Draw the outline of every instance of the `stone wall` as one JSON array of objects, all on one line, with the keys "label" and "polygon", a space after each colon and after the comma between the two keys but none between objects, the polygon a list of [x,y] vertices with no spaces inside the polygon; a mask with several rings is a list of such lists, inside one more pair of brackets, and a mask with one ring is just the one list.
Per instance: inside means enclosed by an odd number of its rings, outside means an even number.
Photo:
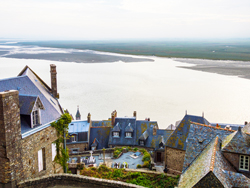
[{"label": "stone wall", "polygon": [[21,149],[20,145],[21,139],[21,129],[20,118],[19,99],[19,95],[18,91],[10,90],[12,91],[0,92],[0,152],[1,150],[0,158],[0,183],[7,183],[12,181],[16,181],[22,177],[24,173],[22,168],[21,155]]},{"label": "stone wall", "polygon": [[85,151],[85,147],[86,147],[88,151],[89,147],[88,149],[88,143],[69,143],[71,144],[67,143],[67,147],[69,150],[70,155],[72,153],[72,149],[77,149],[78,147],[78,152],[84,152]]},{"label": "stone wall", "polygon": [[[45,175],[52,174],[59,171],[60,167],[58,164],[53,166],[52,161],[52,142],[57,139],[56,131],[53,127],[48,127],[25,138],[21,139],[21,125],[20,118],[19,99],[19,95],[18,91],[8,91],[6,92],[0,92],[0,183],[5,184],[5,187],[12,187],[18,182],[31,178],[39,177]],[[38,173],[38,151],[43,148],[45,149],[45,159],[46,169]]]},{"label": "stone wall", "polygon": [[[60,167],[52,161],[52,144],[57,138],[56,132],[55,128],[54,128],[50,126],[23,139],[21,143],[22,147],[22,156],[23,168],[25,172],[25,174],[22,180],[25,180],[30,178],[41,177],[41,176],[56,173]],[[45,149],[45,161],[46,165],[45,170],[43,170],[39,172],[38,169],[38,151],[43,148]]]},{"label": "stone wall", "polygon": [[168,147],[166,147],[165,150],[165,161],[168,169],[168,173],[173,174],[181,174],[183,166],[185,154],[185,151],[172,148]]},{"label": "stone wall", "polygon": [[28,181],[20,182],[17,186],[17,188],[41,188],[59,186],[67,187],[90,188],[88,187],[95,188],[118,188],[116,187],[123,188],[130,188],[128,187],[135,188],[143,188],[142,186],[121,182],[96,178],[79,175],[67,174],[53,174],[55,175],[46,176],[32,180],[26,180]]}]

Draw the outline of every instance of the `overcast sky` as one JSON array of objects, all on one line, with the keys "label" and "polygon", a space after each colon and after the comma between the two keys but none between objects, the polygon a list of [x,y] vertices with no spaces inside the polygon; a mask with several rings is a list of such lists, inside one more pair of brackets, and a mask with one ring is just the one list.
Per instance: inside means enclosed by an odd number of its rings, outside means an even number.
[{"label": "overcast sky", "polygon": [[152,0],[0,0],[0,38],[46,39],[124,39],[177,38],[241,38],[250,37],[250,0]]}]

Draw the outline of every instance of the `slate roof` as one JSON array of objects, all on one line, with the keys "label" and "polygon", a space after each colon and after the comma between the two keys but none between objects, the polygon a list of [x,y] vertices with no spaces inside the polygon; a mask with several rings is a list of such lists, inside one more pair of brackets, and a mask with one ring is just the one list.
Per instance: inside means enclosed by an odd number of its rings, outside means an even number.
[{"label": "slate roof", "polygon": [[29,95],[19,95],[19,99],[20,113],[22,115],[31,115],[33,108],[38,97],[39,96]]},{"label": "slate roof", "polygon": [[89,121],[83,120],[75,120],[71,122],[68,127],[69,127],[68,133],[72,134],[73,133],[88,132],[89,130],[90,123],[87,122]]},{"label": "slate roof", "polygon": [[[111,133],[109,136],[109,145],[123,145],[132,146],[136,145],[136,135],[137,131],[136,126],[136,119],[133,117],[128,117],[126,118],[116,118],[115,121],[115,125],[113,129],[111,129],[112,132],[117,131],[121,132],[120,133],[120,137],[113,137]],[[125,128],[129,125],[129,123],[133,130],[132,135],[130,138],[126,137],[126,133]]]},{"label": "slate roof", "polygon": [[91,145],[91,147],[97,147],[99,143],[100,142],[96,139],[98,138],[95,138]]},{"label": "slate roof", "polygon": [[112,132],[120,132],[121,130],[119,123],[120,122],[116,123],[117,124],[113,127]]},{"label": "slate roof", "polygon": [[139,138],[139,140],[143,140],[146,141],[149,135],[148,130],[146,130]]},{"label": "slate roof", "polygon": [[168,147],[170,147],[182,150],[186,150],[187,145],[186,140],[188,136],[189,132],[189,130],[191,122],[195,122],[208,125],[210,124],[204,117],[189,115],[185,115],[184,117],[178,126],[171,135],[168,139],[166,145]]},{"label": "slate roof", "polygon": [[218,124],[220,128],[226,128],[226,126],[231,126],[229,127],[233,130],[236,130],[237,132],[238,128],[239,127],[243,127],[246,125],[240,124],[235,124],[223,123],[211,123],[212,126],[216,127],[217,124]]},{"label": "slate roof", "polygon": [[111,120],[110,119],[108,120],[96,121],[92,121],[92,127],[96,127],[103,126],[111,127]]},{"label": "slate roof", "polygon": [[[205,187],[210,187],[211,185],[211,181],[218,181],[218,184],[222,185],[225,187],[233,187],[229,185],[231,184],[231,183],[228,177],[224,172],[225,170],[235,172],[235,171],[223,156],[220,150],[220,143],[219,136],[216,136],[208,145],[199,155],[194,161],[191,165],[181,176],[178,187],[180,188],[183,187],[196,187],[202,179],[202,186]],[[210,175],[211,172],[214,176],[214,180],[208,177],[206,182],[206,176]]]},{"label": "slate roof", "polygon": [[239,128],[237,132],[232,133],[225,138],[223,139],[222,146],[222,151],[230,152],[235,153],[250,155],[250,145],[249,141],[250,139],[250,135],[247,134],[241,131],[241,128]]},{"label": "slate roof", "polygon": [[207,126],[200,124],[196,123],[192,123],[190,126],[188,135],[187,140],[187,145],[186,150],[184,163],[182,172],[184,172],[195,159],[204,149],[217,135],[220,136],[220,139],[224,139],[225,138],[229,135],[235,131],[231,131],[220,128],[218,128],[211,126]]},{"label": "slate roof", "polygon": [[54,121],[60,117],[63,112],[63,111],[57,99],[52,96],[51,94],[51,90],[42,79],[37,76],[34,71],[33,71],[27,66],[26,66],[17,77],[9,78],[0,80],[0,91],[13,90],[18,90],[20,95],[26,95],[39,96],[39,97],[42,102],[44,106],[45,110],[41,110],[41,117],[42,125],[38,126],[35,128],[30,128],[30,130],[27,126],[24,132],[22,129],[23,125],[24,125],[21,120],[21,128],[22,136],[23,138],[40,130],[47,127],[51,125],[49,124]]},{"label": "slate roof", "polygon": [[126,128],[125,127],[125,132],[133,132],[134,130],[131,125],[130,122]]},{"label": "slate roof", "polygon": [[[100,127],[101,126],[97,127],[91,127],[90,130],[90,136],[89,143],[93,143],[95,139],[97,139],[99,143],[98,144],[97,148],[95,149],[99,149],[108,148],[109,136],[111,131],[111,127],[104,127],[106,126]],[[91,148],[92,147],[88,148],[91,149]]]},{"label": "slate roof", "polygon": [[[115,119],[115,123],[116,125],[119,121],[120,129],[120,137],[113,137],[110,133],[109,140],[109,145],[118,145],[122,146],[126,145],[135,146],[139,146],[139,140],[140,138],[146,141],[144,146],[150,148],[159,149],[159,146],[160,142],[164,140],[164,144],[166,143],[165,142],[172,132],[171,130],[162,129],[157,129],[156,131],[156,135],[153,135],[153,129],[155,125],[158,128],[158,125],[156,121],[138,120],[135,119],[135,117],[129,117],[121,118],[119,117]],[[128,126],[132,128],[133,129],[132,136],[131,138],[126,138],[126,129],[128,129]],[[163,137],[164,139],[161,138]]]}]

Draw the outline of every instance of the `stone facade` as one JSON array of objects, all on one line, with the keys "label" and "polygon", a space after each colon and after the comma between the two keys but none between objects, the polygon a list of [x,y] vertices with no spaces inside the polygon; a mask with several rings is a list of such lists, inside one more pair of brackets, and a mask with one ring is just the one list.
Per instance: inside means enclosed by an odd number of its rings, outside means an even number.
[{"label": "stone facade", "polygon": [[185,154],[185,152],[184,150],[180,150],[168,147],[165,147],[165,162],[167,166],[168,170],[168,173],[173,174],[181,174],[183,166]]},{"label": "stone facade", "polygon": [[78,152],[82,152],[87,151],[85,149],[86,147],[88,151],[89,147],[88,143],[77,143],[73,144],[75,143],[69,143],[71,144],[67,143],[67,148],[69,149],[69,153],[71,154],[76,152],[73,152],[73,149],[78,149]]},{"label": "stone facade", "polygon": [[[31,178],[39,177],[45,175],[52,174],[59,171],[60,169],[59,165],[53,165],[52,160],[52,142],[57,139],[56,130],[50,126],[40,131],[33,134],[22,139],[21,132],[20,112],[19,105],[19,95],[18,91],[8,91],[6,92],[0,92],[0,159],[0,183],[5,184],[11,187],[14,187],[16,183]],[[41,148],[45,151],[44,155],[45,169],[39,172],[38,169],[38,152]]]}]

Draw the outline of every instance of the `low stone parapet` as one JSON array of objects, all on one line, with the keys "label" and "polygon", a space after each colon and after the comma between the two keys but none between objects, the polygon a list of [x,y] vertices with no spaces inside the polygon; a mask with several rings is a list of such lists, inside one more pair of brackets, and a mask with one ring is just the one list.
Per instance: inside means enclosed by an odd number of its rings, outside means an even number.
[{"label": "low stone parapet", "polygon": [[55,175],[44,176],[40,178],[37,178],[24,181],[17,184],[17,188],[47,188],[51,188],[57,185],[80,188],[80,187],[87,188],[91,187],[96,188],[118,188],[116,187],[123,188],[143,188],[142,186],[116,181],[103,179],[95,178],[86,176],[69,174],[53,174]]}]

